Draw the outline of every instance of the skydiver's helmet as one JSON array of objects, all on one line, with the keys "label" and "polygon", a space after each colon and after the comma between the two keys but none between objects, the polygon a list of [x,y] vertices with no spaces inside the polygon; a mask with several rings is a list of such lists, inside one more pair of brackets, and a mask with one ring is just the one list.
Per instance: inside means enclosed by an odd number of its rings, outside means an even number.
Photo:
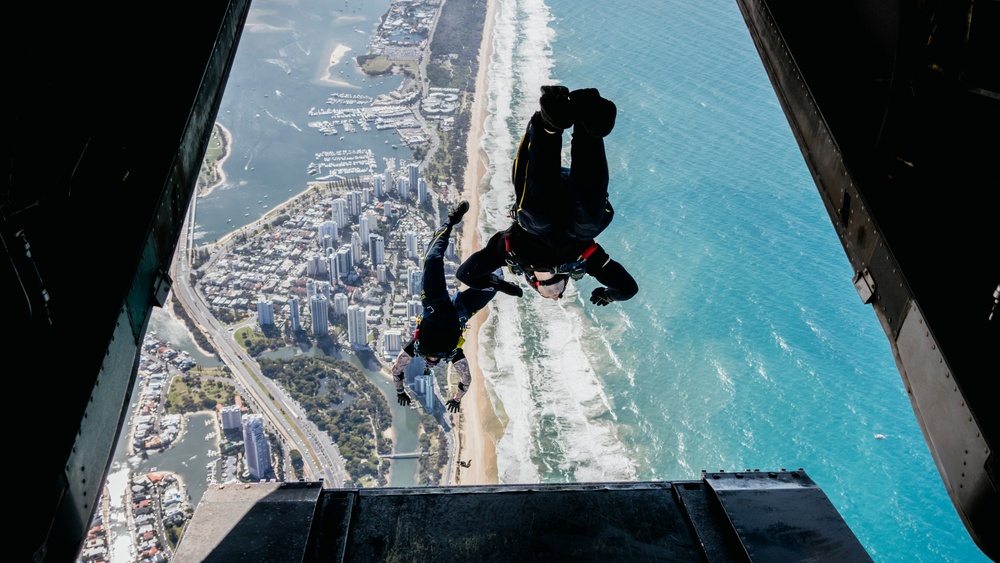
[{"label": "skydiver's helmet", "polygon": [[570,275],[565,273],[560,273],[556,274],[549,272],[536,271],[532,272],[529,271],[524,274],[527,282],[543,297],[555,300],[561,299],[569,281]]},{"label": "skydiver's helmet", "polygon": [[430,366],[437,365],[441,360],[450,361],[457,353],[457,348],[461,334],[461,330],[457,324],[450,326],[436,322],[432,316],[421,320],[414,335],[414,353],[424,358],[426,364]]}]

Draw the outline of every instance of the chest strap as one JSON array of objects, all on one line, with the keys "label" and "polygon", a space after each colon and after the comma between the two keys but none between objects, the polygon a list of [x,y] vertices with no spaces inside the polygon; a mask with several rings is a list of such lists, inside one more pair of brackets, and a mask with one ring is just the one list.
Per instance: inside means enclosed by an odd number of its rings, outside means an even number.
[{"label": "chest strap", "polygon": [[589,241],[588,245],[575,261],[557,266],[548,266],[542,267],[522,263],[517,257],[511,243],[511,234],[507,233],[504,237],[506,256],[505,261],[509,270],[515,275],[521,275],[532,272],[548,272],[555,275],[566,274],[577,280],[582,278],[586,272],[586,261],[598,247],[595,240]]}]

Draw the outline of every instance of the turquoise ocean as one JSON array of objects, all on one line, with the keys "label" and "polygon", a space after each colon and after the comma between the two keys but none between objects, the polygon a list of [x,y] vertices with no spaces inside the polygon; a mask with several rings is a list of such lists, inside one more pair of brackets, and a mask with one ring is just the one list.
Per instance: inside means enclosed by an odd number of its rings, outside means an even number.
[{"label": "turquoise ocean", "polygon": [[484,330],[480,359],[498,408],[506,417],[506,431],[497,448],[500,479],[507,483],[697,479],[701,470],[802,469],[820,485],[875,561],[985,561],[954,510],[916,421],[885,336],[872,309],[862,303],[851,282],[852,271],[771,86],[735,1],[586,3],[569,0],[505,0],[499,3],[490,68],[489,117],[481,147],[489,156],[492,174],[483,196],[482,235],[504,228],[513,196],[509,178],[512,156],[543,84],[558,83],[571,88],[596,87],[619,108],[616,127],[606,140],[616,218],[598,240],[637,280],[641,291],[633,300],[598,309],[588,302],[596,281],[585,278],[559,303],[529,295],[521,301],[499,296]]},{"label": "turquoise ocean", "polygon": [[[508,176],[514,151],[544,84],[595,88],[618,105],[617,127],[606,139],[615,219],[598,241],[635,276],[641,290],[634,299],[598,309],[587,298],[597,282],[586,277],[573,285],[562,301],[498,296],[482,329],[479,357],[490,395],[507,428],[497,446],[500,481],[508,484],[699,479],[701,471],[803,469],[822,489],[876,562],[988,562],[970,538],[949,499],[913,413],[884,334],[870,306],[863,305],[851,282],[853,273],[790,130],[735,1],[622,0],[613,4],[567,0],[499,0],[489,65],[488,116],[480,146],[490,163],[481,191],[480,228],[484,238],[508,225],[507,211],[514,197]],[[226,184],[198,201],[198,237],[204,243],[260,216],[269,201],[276,204],[305,190],[307,166],[321,150],[372,147],[379,172],[393,160],[409,158],[392,130],[325,137],[309,126],[308,110],[336,91],[375,96],[395,89],[401,77],[365,78],[350,59],[362,53],[388,3],[255,0],[218,118],[234,134]],[[351,48],[337,68],[327,57],[337,43]]]}]

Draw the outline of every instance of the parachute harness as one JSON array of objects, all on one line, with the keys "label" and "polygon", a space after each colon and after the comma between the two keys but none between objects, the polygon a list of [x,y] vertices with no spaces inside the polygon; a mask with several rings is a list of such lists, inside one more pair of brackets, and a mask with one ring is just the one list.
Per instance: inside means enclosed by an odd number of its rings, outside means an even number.
[{"label": "parachute harness", "polygon": [[[550,285],[562,280],[564,276],[568,276],[575,280],[579,280],[585,275],[587,266],[586,262],[589,257],[597,248],[596,242],[591,240],[588,246],[575,261],[552,267],[539,267],[522,264],[515,259],[516,254],[512,247],[509,233],[504,236],[505,249],[507,254],[505,261],[510,272],[515,275],[526,275],[534,285]],[[557,276],[549,280],[539,281],[534,277],[534,272],[547,272]]]}]

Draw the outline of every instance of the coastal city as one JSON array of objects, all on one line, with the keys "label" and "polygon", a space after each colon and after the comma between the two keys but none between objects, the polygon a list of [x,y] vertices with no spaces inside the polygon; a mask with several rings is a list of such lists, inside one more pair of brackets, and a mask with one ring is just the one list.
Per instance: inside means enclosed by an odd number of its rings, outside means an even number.
[{"label": "coastal city", "polygon": [[[239,319],[252,310],[261,329],[294,334],[308,334],[317,339],[332,338],[334,342],[358,349],[369,347],[387,362],[400,352],[405,331],[412,330],[421,311],[419,296],[421,276],[420,259],[440,216],[444,216],[449,203],[428,190],[417,163],[409,163],[401,176],[391,169],[378,176],[360,179],[355,190],[343,184],[314,184],[312,190],[268,215],[268,219],[251,227],[249,235],[242,230],[222,242],[217,250],[211,251],[212,260],[196,269],[200,292],[220,319],[230,314]],[[454,272],[458,261],[454,237],[447,253],[450,289],[454,289]],[[346,319],[347,331],[337,331],[331,320]]]},{"label": "coastal city", "polygon": [[[433,231],[461,191],[460,180],[432,170],[441,132],[452,132],[464,102],[460,88],[429,87],[407,77],[396,91],[380,96],[332,92],[323,106],[310,109],[308,126],[322,135],[341,139],[353,133],[393,129],[399,136],[400,157],[384,159],[382,170],[370,149],[347,149],[318,152],[305,170],[312,179],[300,197],[269,207],[266,197],[257,204],[266,213],[258,220],[214,242],[197,247],[193,239],[197,200],[192,202],[187,233],[176,255],[178,289],[190,287],[212,316],[229,326],[229,337],[250,332],[276,346],[289,342],[352,354],[386,371],[411,334],[421,313],[421,257]],[[205,370],[185,352],[176,350],[150,332],[143,343],[134,405],[127,437],[129,455],[136,459],[169,451],[185,436],[192,417],[176,413],[176,387],[201,386],[196,380],[209,381],[219,389],[215,398],[202,399],[211,406],[205,447],[211,460],[204,466],[205,485],[223,487],[243,483],[320,477],[297,454],[323,456],[327,463],[318,460],[332,483],[365,486],[365,480],[350,474],[335,441],[310,424],[308,444],[299,445],[244,384],[225,367]],[[197,505],[180,476],[156,467],[128,475],[126,523],[134,562],[169,561]],[[440,9],[439,2],[394,2],[359,64],[389,60],[388,72],[411,68],[423,55]],[[448,392],[447,374],[427,375],[420,361],[412,363],[406,377],[416,400],[410,408],[443,418],[442,395]],[[79,557],[80,562],[111,561],[112,543],[123,539],[112,537],[113,501],[106,492]],[[206,177],[218,179],[232,142],[224,128],[217,127],[212,140],[222,151],[204,164],[218,168]],[[455,290],[454,273],[458,265],[458,242],[453,236],[445,261],[449,290]],[[270,389],[290,404],[297,403],[280,389]],[[450,438],[440,437],[441,447],[454,447]],[[202,185],[198,191],[203,197],[212,187]],[[198,322],[188,328],[197,336]],[[207,343],[207,352],[221,355]]]}]

